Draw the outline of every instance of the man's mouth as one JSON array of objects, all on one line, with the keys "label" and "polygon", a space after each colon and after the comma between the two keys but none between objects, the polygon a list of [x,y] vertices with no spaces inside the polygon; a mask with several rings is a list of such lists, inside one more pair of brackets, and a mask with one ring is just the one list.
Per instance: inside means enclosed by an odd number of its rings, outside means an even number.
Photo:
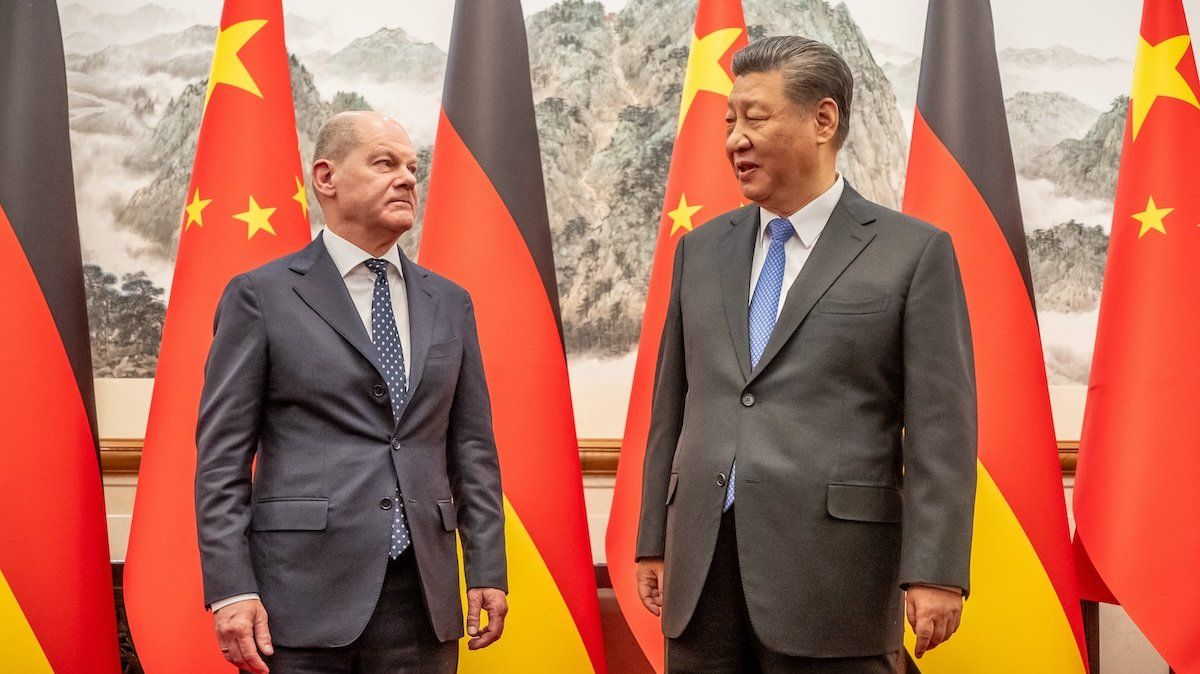
[{"label": "man's mouth", "polygon": [[736,175],[739,180],[746,180],[754,170],[758,168],[758,165],[752,162],[745,160],[737,160],[734,165]]}]

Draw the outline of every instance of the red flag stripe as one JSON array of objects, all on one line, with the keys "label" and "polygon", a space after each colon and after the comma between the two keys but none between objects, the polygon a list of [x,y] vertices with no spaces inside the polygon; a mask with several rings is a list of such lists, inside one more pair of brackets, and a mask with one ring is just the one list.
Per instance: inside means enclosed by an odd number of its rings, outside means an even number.
[{"label": "red flag stripe", "polygon": [[505,495],[522,520],[566,602],[597,671],[604,671],[603,641],[587,532],[581,473],[564,352],[555,317],[538,270],[520,230],[490,180],[445,115],[440,116],[435,157],[422,236],[420,262],[464,286],[472,296],[491,399]]},{"label": "red flag stripe", "polygon": [[0,444],[0,494],[3,498],[0,567],[53,669],[61,673],[117,671],[116,625],[99,468],[84,402],[55,323],[37,281],[3,209],[0,204],[0,288],[0,312],[10,324],[0,338]]}]

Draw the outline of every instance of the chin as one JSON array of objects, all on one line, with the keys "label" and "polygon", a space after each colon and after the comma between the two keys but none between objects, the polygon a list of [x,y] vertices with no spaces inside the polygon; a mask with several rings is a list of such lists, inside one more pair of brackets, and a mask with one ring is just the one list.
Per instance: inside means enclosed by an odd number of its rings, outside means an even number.
[{"label": "chin", "polygon": [[740,185],[741,191],[747,202],[761,203],[761,201],[766,195],[765,191],[752,183],[744,183]]}]

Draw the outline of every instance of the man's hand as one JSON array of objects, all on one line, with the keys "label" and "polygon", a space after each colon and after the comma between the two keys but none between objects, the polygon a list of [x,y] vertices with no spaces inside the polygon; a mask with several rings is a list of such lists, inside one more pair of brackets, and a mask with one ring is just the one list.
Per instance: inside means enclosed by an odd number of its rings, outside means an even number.
[{"label": "man's hand", "polygon": [[214,613],[214,619],[217,638],[223,655],[227,661],[241,669],[248,670],[257,674],[268,674],[269,669],[258,653],[273,655],[273,647],[269,631],[267,614],[260,600],[256,599],[249,599],[225,606]]},{"label": "man's hand", "polygon": [[948,639],[959,628],[963,605],[962,593],[958,588],[924,585],[911,585],[905,595],[907,618],[916,635],[915,656],[920,659],[926,651],[931,650]]},{"label": "man's hand", "polygon": [[[501,590],[493,588],[471,588],[467,590],[468,614],[466,621],[468,635],[471,637],[468,642],[468,649],[475,650],[485,648],[499,639],[502,634],[508,607],[505,593]],[[487,613],[487,624],[481,631],[480,626],[481,609]]]},{"label": "man's hand", "polygon": [[663,558],[644,558],[638,562],[636,573],[638,593],[644,606],[655,616],[661,616],[661,610],[663,603],[663,589],[664,562]]}]

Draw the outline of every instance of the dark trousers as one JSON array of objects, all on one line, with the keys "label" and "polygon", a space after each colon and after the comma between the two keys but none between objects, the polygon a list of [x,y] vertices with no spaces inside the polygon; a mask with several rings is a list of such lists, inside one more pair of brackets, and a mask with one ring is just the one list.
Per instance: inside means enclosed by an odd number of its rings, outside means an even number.
[{"label": "dark trousers", "polygon": [[295,648],[276,646],[274,657],[264,657],[273,674],[383,674],[387,673],[448,674],[456,671],[458,659],[458,641],[441,642],[436,638],[425,607],[416,566],[415,556],[410,546],[398,559],[389,561],[379,600],[362,634],[351,644],[334,648]]},{"label": "dark trousers", "polygon": [[893,674],[904,671],[900,666],[901,653],[849,658],[812,658],[793,656],[771,650],[758,639],[751,624],[743,589],[737,552],[733,507],[722,516],[713,559],[695,611],[685,630],[678,638],[666,640],[666,671],[672,673],[729,673],[758,672],[806,674]]}]

